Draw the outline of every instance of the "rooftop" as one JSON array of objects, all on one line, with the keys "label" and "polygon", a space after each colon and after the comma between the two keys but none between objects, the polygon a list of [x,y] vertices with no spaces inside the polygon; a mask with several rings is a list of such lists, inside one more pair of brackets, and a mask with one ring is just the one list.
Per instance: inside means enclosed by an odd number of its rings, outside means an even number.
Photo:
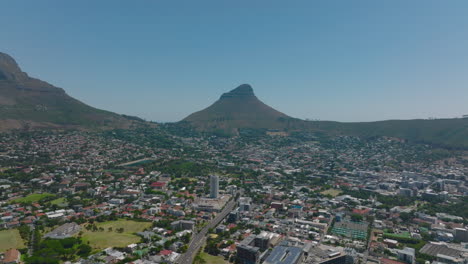
[{"label": "rooftop", "polygon": [[293,264],[298,262],[301,257],[303,252],[301,248],[297,247],[283,246],[279,245],[281,246],[276,246],[272,251],[271,253],[264,263],[267,264]]}]

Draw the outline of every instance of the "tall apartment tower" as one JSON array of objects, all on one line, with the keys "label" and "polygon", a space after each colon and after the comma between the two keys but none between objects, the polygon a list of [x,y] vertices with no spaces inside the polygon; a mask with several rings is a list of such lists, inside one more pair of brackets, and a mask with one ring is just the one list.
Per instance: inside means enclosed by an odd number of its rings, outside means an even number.
[{"label": "tall apartment tower", "polygon": [[210,198],[216,199],[217,197],[218,199],[219,191],[219,177],[216,175],[211,175],[210,178]]}]

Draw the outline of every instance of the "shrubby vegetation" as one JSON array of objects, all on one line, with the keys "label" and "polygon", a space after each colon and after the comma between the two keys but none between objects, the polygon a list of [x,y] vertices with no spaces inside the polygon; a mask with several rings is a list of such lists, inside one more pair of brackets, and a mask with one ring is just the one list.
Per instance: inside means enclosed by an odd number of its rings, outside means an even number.
[{"label": "shrubby vegetation", "polygon": [[465,197],[461,197],[458,201],[454,202],[449,202],[441,203],[436,201],[434,202],[430,202],[423,205],[423,206],[419,209],[429,214],[434,215],[437,213],[445,213],[457,216],[463,217],[464,219],[468,219],[468,196],[463,196]]},{"label": "shrubby vegetation", "polygon": [[25,263],[34,264],[57,264],[63,261],[67,261],[74,260],[77,256],[82,257],[86,257],[91,253],[92,249],[89,245],[83,244],[81,239],[72,237],[63,239],[48,239],[42,240],[37,235],[35,248],[34,255],[27,258]]}]

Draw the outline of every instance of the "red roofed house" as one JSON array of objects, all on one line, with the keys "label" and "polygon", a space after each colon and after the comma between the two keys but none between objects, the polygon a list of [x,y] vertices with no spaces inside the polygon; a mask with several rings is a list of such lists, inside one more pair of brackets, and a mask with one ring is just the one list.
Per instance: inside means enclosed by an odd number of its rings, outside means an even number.
[{"label": "red roofed house", "polygon": [[5,252],[5,255],[1,263],[8,264],[13,264],[20,263],[20,259],[21,255],[19,251],[16,249],[9,249],[9,250]]},{"label": "red roofed house", "polygon": [[404,262],[401,262],[394,260],[383,258],[381,258],[380,261],[381,264],[404,264]]},{"label": "red roofed house", "polygon": [[167,256],[171,254],[173,251],[169,250],[163,250],[158,254],[162,256]]},{"label": "red roofed house", "polygon": [[353,209],[353,211],[352,211],[354,214],[365,215],[369,213],[371,209],[370,208],[362,209],[355,209],[357,208]]},{"label": "red roofed house", "polygon": [[151,185],[152,188],[154,189],[163,190],[165,188],[166,184],[165,182],[153,182]]}]

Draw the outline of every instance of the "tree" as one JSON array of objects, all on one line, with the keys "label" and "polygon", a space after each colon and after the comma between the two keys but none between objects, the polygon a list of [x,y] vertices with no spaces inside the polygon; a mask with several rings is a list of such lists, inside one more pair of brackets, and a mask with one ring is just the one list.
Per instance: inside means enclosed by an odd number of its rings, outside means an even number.
[{"label": "tree", "polygon": [[166,249],[170,247],[172,245],[172,241],[171,240],[167,240],[164,244],[164,248],[166,248]]},{"label": "tree", "polygon": [[215,241],[209,240],[205,248],[205,252],[209,253],[210,254],[215,256],[219,254],[220,252],[220,251]]},{"label": "tree", "polygon": [[90,254],[92,250],[91,246],[90,246],[86,244],[82,244],[78,247],[78,251],[77,254],[81,257],[86,257]]},{"label": "tree", "polygon": [[261,230],[257,227],[255,227],[254,231],[255,232],[253,233],[257,235],[261,233]]},{"label": "tree", "polygon": [[179,248],[178,253],[185,253],[187,251],[188,247],[188,245],[187,244],[183,245],[183,246]]},{"label": "tree", "polygon": [[358,214],[352,214],[351,216],[351,220],[354,222],[361,222],[363,220],[363,216]]},{"label": "tree", "polygon": [[410,213],[405,212],[401,212],[399,218],[400,216],[400,218],[403,222],[407,222],[413,218],[412,214]]},{"label": "tree", "polygon": [[193,264],[206,264],[207,262],[206,263],[205,259],[202,258],[200,254],[198,254],[194,259]]},{"label": "tree", "polygon": [[19,232],[22,239],[27,241],[28,239],[29,241],[29,236],[31,231],[28,225],[22,224],[18,229]]}]

